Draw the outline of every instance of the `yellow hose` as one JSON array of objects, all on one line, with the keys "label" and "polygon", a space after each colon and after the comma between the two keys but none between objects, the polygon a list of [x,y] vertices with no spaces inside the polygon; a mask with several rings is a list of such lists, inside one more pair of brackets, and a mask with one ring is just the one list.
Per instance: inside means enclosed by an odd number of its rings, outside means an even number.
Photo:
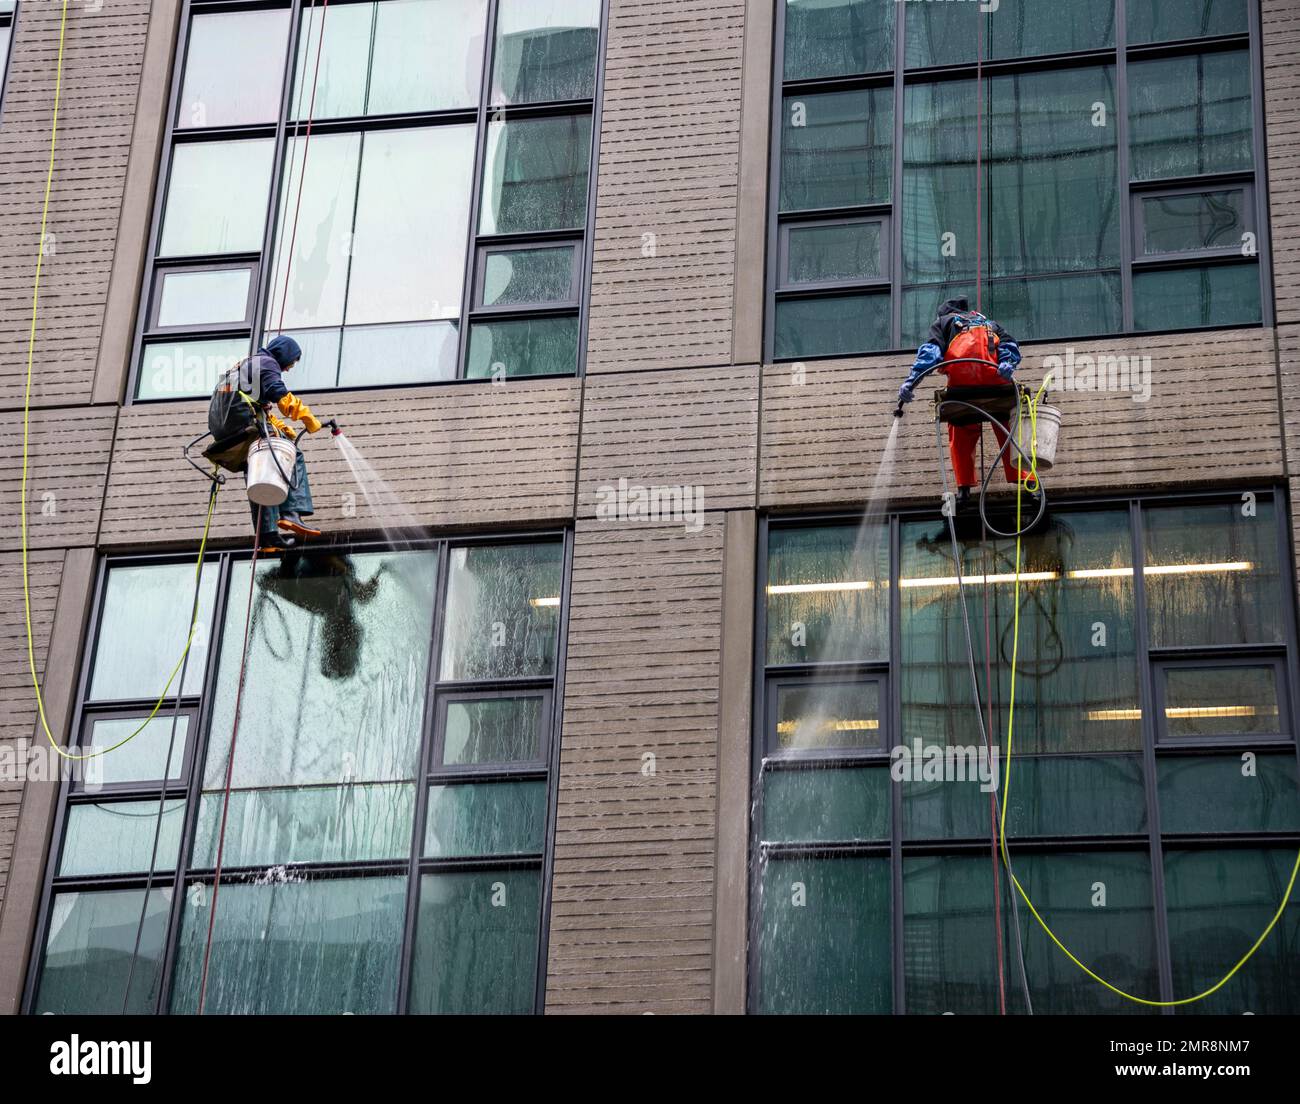
[{"label": "yellow hose", "polygon": [[[1021,538],[1018,534],[1016,539],[1015,560],[1014,622],[1005,771],[1000,806],[999,841],[1004,864],[1017,891],[1042,929],[1061,952],[1082,971],[1107,989],[1132,1002],[1150,1007],[1171,1007],[1191,1004],[1211,995],[1226,984],[1252,956],[1272,931],[1287,907],[1300,870],[1300,850],[1297,855],[1283,900],[1266,927],[1243,957],[1214,985],[1193,996],[1167,1001],[1153,1000],[1130,994],[1106,980],[1082,962],[1057,936],[1039,913],[1030,897],[1013,872],[1006,842],[1006,820],[1011,773],[1019,631],[1021,555]],[[1031,471],[1037,481],[1036,420],[1037,407],[1047,386],[1046,379],[1033,398],[1027,401],[1031,430]],[[1016,505],[1018,531],[1020,527],[1022,481],[1017,480]]]}]

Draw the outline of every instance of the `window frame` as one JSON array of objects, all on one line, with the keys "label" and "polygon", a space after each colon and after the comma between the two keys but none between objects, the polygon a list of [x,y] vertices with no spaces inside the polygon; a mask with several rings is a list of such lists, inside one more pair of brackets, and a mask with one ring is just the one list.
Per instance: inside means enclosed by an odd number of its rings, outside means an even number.
[{"label": "window frame", "polygon": [[[1120,333],[1127,336],[1218,329],[1264,329],[1274,325],[1275,311],[1269,220],[1260,0],[1249,0],[1245,32],[1152,43],[1127,42],[1127,0],[1114,0],[1115,44],[1111,47],[1020,58],[984,60],[981,67],[986,79],[1093,65],[1113,66],[1116,76],[1112,116],[1116,130],[1119,257]],[[770,107],[763,341],[764,363],[843,359],[907,353],[915,347],[905,344],[903,292],[916,287],[902,282],[903,156],[907,88],[975,78],[976,62],[906,67],[906,30],[910,4],[895,3],[893,71],[835,77],[784,79],[786,0],[774,4]],[[1153,181],[1130,178],[1128,63],[1151,59],[1246,49],[1251,71],[1252,169],[1234,175],[1251,184],[1256,244],[1255,257],[1234,259],[1240,264],[1256,264],[1260,285],[1261,320],[1226,326],[1188,326],[1157,330],[1136,329],[1133,277],[1153,264],[1136,252],[1134,195],[1184,185],[1205,191],[1226,174]],[[894,119],[891,201],[881,207],[892,225],[889,246],[890,341],[886,347],[842,353],[776,354],[777,302],[798,296],[784,282],[784,226],[804,218],[822,216],[869,216],[870,206],[827,212],[784,212],[779,209],[784,100],[790,95],[878,88],[893,88]],[[984,285],[1084,275],[1088,272],[1062,272],[1033,276],[983,277]],[[829,284],[804,297],[828,298],[863,290],[852,282]],[[1035,340],[1056,341],[1111,337],[1114,333],[1062,333]],[[1210,263],[1232,263],[1226,256]]]},{"label": "window frame", "polygon": [[[1256,212],[1253,180],[1240,174],[1225,174],[1214,178],[1202,177],[1206,183],[1195,185],[1141,187],[1133,184],[1130,193],[1133,260],[1134,271],[1139,272],[1155,267],[1198,267],[1206,261],[1242,261],[1244,256],[1239,245],[1231,247],[1205,248],[1175,252],[1145,253],[1142,248],[1145,235],[1144,200],[1203,194],[1213,192],[1240,191],[1245,195],[1243,210],[1247,215]],[[1258,243],[1259,231],[1257,226],[1245,231],[1254,234]]]},{"label": "window frame", "polygon": [[[1285,646],[1279,647],[1244,648],[1217,654],[1214,648],[1198,648],[1186,658],[1164,656],[1154,648],[1151,657],[1154,697],[1153,718],[1157,750],[1171,748],[1196,749],[1243,746],[1250,747],[1273,745],[1284,747],[1295,744],[1294,711],[1288,692],[1285,668],[1287,650]],[[1168,703],[1167,674],[1172,671],[1217,670],[1266,667],[1273,671],[1279,718],[1279,733],[1228,733],[1200,736],[1182,736],[1170,734],[1167,713]]]},{"label": "window frame", "polygon": [[14,0],[13,10],[0,12],[0,29],[8,29],[9,35],[6,49],[0,57],[0,122],[3,122],[3,112],[9,64],[12,58],[17,31],[21,0]]},{"label": "window frame", "polygon": [[[265,322],[275,294],[277,238],[282,185],[294,132],[293,85],[304,14],[313,8],[307,0],[184,0],[179,17],[159,168],[152,198],[149,233],[137,303],[123,404],[195,401],[196,395],[140,396],[143,348],[155,341],[247,338],[253,350],[275,330]],[[527,374],[518,378],[580,378],[585,374],[586,338],[589,324],[591,268],[594,255],[596,185],[610,0],[601,0],[592,99],[552,101],[515,105],[493,103],[491,90],[499,0],[486,0],[483,54],[478,103],[468,107],[384,115],[364,115],[312,120],[311,133],[320,136],[343,133],[363,135],[386,129],[427,129],[442,125],[474,125],[475,133],[467,211],[467,239],[460,282],[460,306],[456,334],[456,371],[452,377],[415,383],[346,384],[308,391],[341,393],[491,381],[468,375],[470,316],[483,312],[492,321],[506,321],[505,313],[475,310],[479,245],[544,243],[560,233],[577,243],[576,303],[538,305],[521,316],[552,315],[578,317],[577,362],[572,372]],[[489,123],[559,115],[591,117],[584,224],[565,230],[516,235],[491,235],[478,232]],[[254,253],[177,258],[159,258],[162,218],[169,188],[174,149],[182,143],[268,137],[273,143],[270,191],[260,250]],[[288,9],[290,13],[278,114],[273,122],[215,127],[186,127],[178,124],[190,36],[196,14]],[[152,328],[157,312],[156,270],[170,264],[215,265],[251,258],[257,262],[250,326],[211,325],[161,331]],[[345,322],[336,327],[299,327],[304,330],[348,330]],[[387,0],[334,0],[339,6]],[[341,347],[334,379],[343,372]]]},{"label": "window frame", "polygon": [[[1242,503],[1242,494],[1216,490],[1074,497],[1053,504],[1058,515],[1108,508],[1127,513],[1133,574],[1134,659],[1142,733],[1140,746],[1121,753],[1099,753],[1140,759],[1147,828],[1140,833],[1105,836],[1036,836],[1008,840],[1013,853],[1142,852],[1151,860],[1153,920],[1161,999],[1173,1000],[1172,983],[1164,865],[1166,851],[1228,847],[1295,848],[1300,846],[1300,830],[1183,833],[1161,832],[1158,765],[1164,760],[1200,753],[1291,752],[1300,784],[1300,732],[1297,689],[1300,684],[1300,647],[1290,535],[1291,502],[1285,486],[1263,485],[1242,489],[1271,502],[1279,582],[1283,597],[1283,638],[1280,644],[1175,648],[1150,646],[1144,575],[1144,511],[1148,506]],[[989,838],[903,838],[902,787],[890,784],[890,838],[883,842],[826,843],[763,839],[764,774],[766,770],[873,765],[867,758],[823,756],[815,760],[775,758],[769,748],[772,694],[770,684],[824,670],[830,679],[862,667],[884,669],[889,698],[881,703],[882,728],[888,717],[886,741],[902,732],[902,704],[896,672],[901,670],[902,646],[900,572],[902,526],[910,521],[944,521],[934,507],[914,506],[886,511],[881,524],[888,526],[890,586],[888,637],[890,653],[884,664],[766,664],[768,541],[773,529],[858,524],[861,514],[816,512],[760,515],[757,541],[751,706],[747,1012],[759,1012],[763,923],[760,873],[763,857],[818,858],[889,856],[891,867],[891,952],[893,973],[892,1014],[906,1014],[903,878],[905,860],[928,856],[989,855]],[[1235,664],[1274,663],[1279,673],[1279,710],[1284,710],[1289,734],[1282,737],[1211,737],[1192,743],[1156,739],[1157,676],[1162,666]]]},{"label": "window frame", "polygon": [[[338,554],[433,552],[432,610],[422,723],[412,777],[413,800],[411,844],[405,856],[378,860],[302,862],[288,864],[311,880],[403,876],[407,879],[393,1014],[409,1014],[420,885],[426,872],[530,869],[538,871],[541,915],[538,919],[533,1014],[544,1011],[559,773],[559,752],[573,550],[572,529],[554,528],[525,532],[491,532],[462,537],[424,537],[395,545],[382,541],[362,541],[337,547]],[[451,548],[513,544],[555,545],[560,561],[559,613],[556,623],[556,663],[550,677],[450,682],[437,679]],[[180,699],[180,713],[192,716],[185,751],[185,775],[165,785],[165,799],[186,801],[186,816],[180,844],[181,862],[167,871],[160,859],[152,884],[153,892],[170,891],[158,987],[150,1014],[172,1014],[171,999],[180,951],[182,910],[189,886],[212,884],[212,868],[197,862],[194,856],[204,765],[210,744],[216,679],[224,640],[227,608],[240,597],[231,593],[235,565],[249,562],[252,550],[237,548],[205,555],[205,573],[215,567],[217,582],[201,692]],[[501,779],[547,781],[542,848],[537,853],[429,859],[423,855],[430,784],[460,784]],[[467,692],[474,696],[541,691],[544,701],[542,717],[544,743],[538,759],[511,769],[492,763],[449,772],[433,766],[439,697]],[[79,804],[101,804],[132,799],[160,800],[158,783],[132,782],[87,793],[65,776],[61,781],[28,960],[22,1006],[29,1013],[37,1006],[54,897],[62,893],[145,888],[148,878],[140,873],[59,876],[70,809]],[[147,712],[155,703],[135,701],[87,702],[93,661],[102,622],[109,571],[115,567],[193,563],[192,557],[169,552],[101,556],[79,663],[72,731],[83,735],[98,716]],[[223,867],[222,886],[246,883],[266,866],[236,866],[228,862]],[[158,711],[159,718],[170,718],[179,701],[173,693]]]}]

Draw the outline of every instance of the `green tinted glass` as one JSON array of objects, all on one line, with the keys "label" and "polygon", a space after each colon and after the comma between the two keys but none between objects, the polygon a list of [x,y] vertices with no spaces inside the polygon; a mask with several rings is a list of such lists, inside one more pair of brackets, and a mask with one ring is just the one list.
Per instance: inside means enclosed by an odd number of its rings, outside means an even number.
[{"label": "green tinted glass", "polygon": [[577,115],[489,122],[479,230],[483,235],[581,228],[586,225],[588,168],[591,140],[591,115]]},{"label": "green tinted glass", "polygon": [[888,293],[858,295],[777,300],[776,306],[774,346],[776,358],[816,357],[869,352],[889,347],[890,297]]},{"label": "green tinted glass", "polygon": [[788,231],[785,284],[797,284],[878,279],[883,275],[882,256],[882,232],[885,226],[880,222],[861,222],[821,226],[791,226]]},{"label": "green tinted glass", "polygon": [[535,761],[541,756],[543,699],[539,696],[511,696],[476,700],[454,700],[447,703],[441,747],[441,762],[445,765],[462,765]]},{"label": "green tinted glass", "polygon": [[540,914],[540,873],[537,869],[426,873],[421,880],[409,1011],[419,1014],[516,1014],[533,1012],[536,1003],[537,965]]},{"label": "green tinted glass", "polygon": [[542,851],[546,812],[547,785],[543,780],[431,785],[424,852],[425,856],[440,858],[538,853]]},{"label": "green tinted glass", "polygon": [[478,321],[471,323],[466,374],[469,378],[497,378],[547,374],[572,375],[577,371],[579,319],[575,315],[504,321]]},{"label": "green tinted glass", "polygon": [[1188,39],[1246,32],[1248,28],[1248,0],[1178,0],[1177,4],[1163,0],[1126,0],[1128,36],[1130,44]]},{"label": "green tinted glass", "polygon": [[935,2],[907,4],[906,64],[909,68],[975,62],[982,46],[984,60],[1028,57],[1105,48],[1115,45],[1113,0],[1017,0],[1013,3]]},{"label": "green tinted glass", "polygon": [[1273,735],[1282,731],[1275,667],[1271,665],[1255,666],[1169,668],[1164,671],[1165,709],[1165,733],[1171,737],[1210,737],[1245,734]]},{"label": "green tinted glass", "polygon": [[483,306],[498,306],[539,303],[567,302],[575,299],[574,276],[574,245],[560,247],[511,250],[494,250],[485,256],[482,301]]},{"label": "green tinted glass", "polygon": [[1258,264],[1249,262],[1240,264],[1206,266],[1135,273],[1133,279],[1135,329],[1154,330],[1205,327],[1224,327],[1261,321],[1260,277]]},{"label": "green tinted glass", "polygon": [[764,772],[763,791],[763,836],[765,840],[784,842],[815,842],[879,840],[889,836],[889,777],[886,768],[841,768],[837,769],[770,769]]},{"label": "green tinted glass", "polygon": [[1158,770],[1162,832],[1171,833],[1206,833],[1286,831],[1300,830],[1300,802],[1294,754],[1287,752],[1274,754],[1247,752],[1240,754],[1161,757]]},{"label": "green tinted glass", "polygon": [[[164,804],[160,826],[158,821],[159,801],[153,798],[141,801],[76,804],[69,807],[64,842],[58,872],[61,877],[144,872],[151,869],[161,872],[174,870],[179,849],[185,814],[185,801],[172,799]],[[155,830],[158,836],[156,859],[154,852]]]},{"label": "green tinted glass", "polygon": [[777,726],[775,748],[784,751],[866,748],[883,747],[883,733],[880,720],[880,683],[875,681],[857,682],[835,682],[813,679],[804,684],[792,684],[777,687]]},{"label": "green tinted glass", "polygon": [[871,0],[785,0],[784,80],[796,80],[844,76],[885,71],[893,69],[895,12],[899,5]]},{"label": "green tinted glass", "polygon": [[594,93],[601,7],[601,0],[552,0],[542,5],[533,0],[499,0],[496,21],[496,47],[494,53],[493,103],[529,103],[590,98]]},{"label": "green tinted glass", "polygon": [[1144,180],[1246,170],[1253,166],[1252,135],[1251,64],[1246,50],[1129,62],[1128,69],[1131,167],[1134,179]]},{"label": "green tinted glass", "polygon": [[1148,255],[1204,250],[1241,249],[1251,229],[1245,191],[1241,189],[1224,190],[1141,197],[1143,240],[1143,252]]},{"label": "green tinted glass", "polygon": [[767,593],[767,663],[772,664],[885,658],[888,654],[887,624],[889,567],[888,532],[884,525],[840,526],[773,528],[768,536]]},{"label": "green tinted glass", "polygon": [[838,857],[823,859],[768,859],[762,866],[756,1005],[760,1012],[804,1014],[837,1013],[886,1013],[891,1010],[892,994],[890,940],[890,874],[888,858]]},{"label": "green tinted glass", "polygon": [[892,89],[874,89],[786,97],[783,104],[780,185],[780,207],[781,211],[821,209],[890,201],[893,127]]}]

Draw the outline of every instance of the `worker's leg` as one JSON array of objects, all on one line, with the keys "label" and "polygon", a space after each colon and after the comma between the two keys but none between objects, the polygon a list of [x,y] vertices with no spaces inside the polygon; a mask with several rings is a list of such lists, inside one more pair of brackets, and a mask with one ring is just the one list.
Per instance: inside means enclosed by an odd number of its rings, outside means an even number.
[{"label": "worker's leg", "polygon": [[949,434],[950,458],[958,487],[970,487],[975,484],[974,455],[981,433],[981,424],[965,425],[956,425],[949,423]]},{"label": "worker's leg", "polygon": [[288,495],[284,503],[278,508],[277,525],[281,531],[293,533],[299,536],[309,537],[320,535],[318,531],[303,524],[301,520],[315,512],[304,458],[300,450],[297,455]]}]

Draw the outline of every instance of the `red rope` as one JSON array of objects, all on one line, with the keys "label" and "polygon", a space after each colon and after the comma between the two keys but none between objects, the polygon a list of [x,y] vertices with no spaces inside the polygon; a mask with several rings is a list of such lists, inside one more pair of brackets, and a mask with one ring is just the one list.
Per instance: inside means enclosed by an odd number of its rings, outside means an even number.
[{"label": "red rope", "polygon": [[[283,324],[287,306],[287,298],[303,192],[305,180],[314,113],[314,106],[318,82],[329,0],[324,0],[322,7],[322,17],[314,65],[313,78],[303,143],[303,156],[300,171],[289,245],[286,255],[285,274],[281,305],[277,325],[277,335],[283,333]],[[294,139],[296,144],[298,121],[295,117]],[[292,174],[292,153],[290,159],[290,169]]]},{"label": "red rope", "polygon": [[228,819],[229,802],[232,788],[233,766],[246,677],[247,659],[251,620],[251,608],[256,576],[256,566],[260,542],[262,509],[259,505],[257,523],[258,537],[255,541],[250,568],[250,580],[246,611],[246,617],[231,735],[231,740],[226,771],[222,812],[219,831],[212,898],[202,966],[198,1006],[198,1015],[204,1014],[211,952],[224,855],[224,843]]},{"label": "red rope", "polygon": [[984,24],[982,11],[977,11],[977,125],[976,148],[976,310],[982,312],[982,239],[983,235],[982,214],[982,173],[983,111],[982,57],[984,45]]}]

